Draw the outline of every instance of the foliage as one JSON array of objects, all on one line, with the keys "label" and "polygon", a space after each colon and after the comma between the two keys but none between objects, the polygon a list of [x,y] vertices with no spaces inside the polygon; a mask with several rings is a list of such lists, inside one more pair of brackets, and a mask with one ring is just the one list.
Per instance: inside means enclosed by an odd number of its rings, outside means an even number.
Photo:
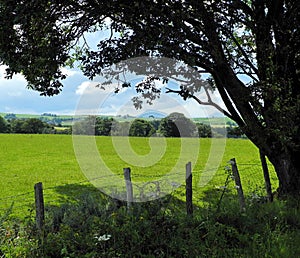
[{"label": "foliage", "polygon": [[130,127],[129,134],[129,136],[133,136],[146,137],[152,136],[155,132],[155,130],[151,123],[145,120],[141,119],[135,119],[132,123]]},{"label": "foliage", "polygon": [[212,129],[210,125],[207,125],[202,123],[198,123],[196,124],[198,131],[199,137],[206,138],[211,138],[212,136]]},{"label": "foliage", "polygon": [[201,257],[295,257],[299,256],[300,250],[298,243],[300,239],[300,211],[299,203],[292,201],[286,202],[277,200],[273,203],[255,204],[249,203],[245,212],[240,212],[237,204],[229,193],[225,194],[220,211],[216,213],[213,199],[210,206],[202,208],[196,207],[193,217],[186,217],[184,203],[171,196],[147,203],[135,203],[131,215],[127,213],[125,206],[118,206],[114,200],[96,192],[75,195],[76,203],[65,203],[60,206],[48,206],[46,214],[46,225],[42,236],[36,231],[32,220],[16,221],[5,218],[0,227],[3,233],[0,237],[0,254],[6,257]]},{"label": "foliage", "polygon": [[244,134],[243,133],[239,127],[237,126],[235,127],[229,127],[225,128],[227,129],[227,137],[230,138],[239,138],[243,137]]},{"label": "foliage", "polygon": [[128,121],[124,121],[126,122],[121,122],[115,123],[112,129],[112,133],[111,131],[112,136],[128,136],[129,134],[130,126],[130,122]]},{"label": "foliage", "polygon": [[9,114],[7,114],[3,117],[7,120],[17,119],[15,118],[17,118],[15,114],[11,113]]},{"label": "foliage", "polygon": [[8,124],[5,119],[1,116],[0,117],[0,133],[5,133],[9,132],[9,128]]},{"label": "foliage", "polygon": [[46,123],[41,121],[40,119],[34,118],[30,118],[28,119],[15,119],[10,122],[11,132],[14,133],[20,133],[33,134],[50,133],[54,130],[53,129],[50,125]]},{"label": "foliage", "polygon": [[157,119],[153,119],[155,120],[151,120],[150,122],[153,127],[154,127],[155,131],[158,131],[159,127],[161,121]]},{"label": "foliage", "polygon": [[72,132],[75,134],[94,135],[95,135],[96,132],[95,131],[96,117],[94,116],[90,116],[80,121],[75,122],[73,126],[72,127]]},{"label": "foliage", "polygon": [[105,118],[99,117],[97,117],[96,120],[95,135],[100,135],[109,136],[111,134],[111,130],[113,125],[115,122],[116,121],[112,118],[111,118],[103,117]]},{"label": "foliage", "polygon": [[93,116],[89,116],[80,121],[75,122],[72,128],[72,130],[74,134],[95,135],[102,135],[107,136],[111,134],[111,131],[113,126],[115,122],[113,118],[105,118]]},{"label": "foliage", "polygon": [[174,112],[162,119],[159,128],[159,130],[162,135],[166,137],[195,137],[196,135],[196,130],[197,130],[195,125],[190,119],[186,118],[183,114]]}]

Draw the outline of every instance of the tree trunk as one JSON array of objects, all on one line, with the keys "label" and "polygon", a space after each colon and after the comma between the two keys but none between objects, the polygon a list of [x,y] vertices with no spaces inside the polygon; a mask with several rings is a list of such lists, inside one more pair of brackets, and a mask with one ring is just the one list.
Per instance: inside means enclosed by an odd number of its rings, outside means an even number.
[{"label": "tree trunk", "polygon": [[291,151],[287,151],[279,153],[275,151],[268,155],[269,160],[271,161],[274,166],[276,172],[279,180],[278,196],[283,197],[288,195],[294,197],[298,197],[299,199],[300,193],[300,151],[289,150]]}]

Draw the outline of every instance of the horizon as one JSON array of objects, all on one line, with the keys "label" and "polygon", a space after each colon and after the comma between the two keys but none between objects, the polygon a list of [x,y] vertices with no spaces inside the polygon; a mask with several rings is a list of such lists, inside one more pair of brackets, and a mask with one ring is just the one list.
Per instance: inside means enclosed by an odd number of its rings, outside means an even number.
[{"label": "horizon", "polygon": [[[68,116],[72,117],[81,116],[94,116],[96,115],[94,114],[88,114],[78,115],[72,114],[52,113],[48,112],[36,113],[24,113],[4,112],[0,112],[0,115],[3,116],[11,114],[13,114],[17,116],[50,116],[50,114],[54,116],[54,115],[59,117],[60,116]],[[136,116],[128,114],[123,115],[105,114],[99,114],[95,116],[105,117],[123,117],[127,116],[137,118],[149,118],[151,117]],[[226,118],[231,119],[225,116],[212,116],[208,117],[204,116],[199,116],[197,117],[191,117],[189,118],[196,119],[205,119]],[[160,119],[163,117],[153,117],[156,119]],[[164,115],[166,116],[170,115],[172,112],[171,113]],[[148,113],[147,111],[144,113]]]}]

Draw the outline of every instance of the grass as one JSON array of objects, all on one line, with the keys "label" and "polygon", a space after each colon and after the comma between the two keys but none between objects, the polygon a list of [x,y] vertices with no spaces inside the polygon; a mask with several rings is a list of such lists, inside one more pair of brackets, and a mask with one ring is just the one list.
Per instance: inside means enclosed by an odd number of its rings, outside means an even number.
[{"label": "grass", "polygon": [[[200,150],[193,170],[194,186],[194,210],[194,217],[187,217],[185,212],[184,191],[181,187],[163,198],[148,203],[135,203],[130,215],[122,204],[100,193],[89,183],[79,167],[73,148],[72,136],[64,135],[4,135],[0,136],[0,188],[0,257],[218,257],[299,257],[300,225],[300,201],[276,201],[272,203],[263,203],[253,192],[263,184],[258,152],[254,145],[247,140],[231,139],[227,141],[224,155],[217,171],[210,183],[203,188],[198,187],[197,179],[202,175],[212,142],[208,139],[188,139],[185,143],[192,152],[194,145],[200,144]],[[146,156],[151,150],[148,138],[115,138],[113,143],[111,137],[96,137],[96,147],[107,166],[115,175],[122,175],[122,167],[131,166],[133,180],[147,180],[157,178],[173,165],[180,155],[180,139],[166,139],[166,154],[154,165],[143,167],[143,163],[131,164]],[[42,237],[36,230],[34,222],[34,215],[24,211],[20,216],[12,216],[3,214],[14,200],[16,210],[27,203],[33,204],[33,184],[39,181],[43,182],[45,190],[46,212],[45,226]],[[247,198],[246,212],[240,211],[233,183],[231,183],[221,202],[219,202],[222,190],[218,190],[214,187],[223,185],[226,178],[224,168],[232,157],[236,158]],[[125,139],[133,151],[140,155],[131,161]],[[155,138],[152,144],[152,149],[163,144],[161,138]],[[81,136],[79,144],[86,144],[91,137]],[[116,150],[123,152],[120,159]],[[84,157],[89,162],[89,151]],[[273,183],[275,184],[274,172],[272,172]],[[6,198],[18,194],[16,198]],[[220,143],[221,139],[217,139],[216,144]],[[113,148],[114,144],[121,147]],[[108,184],[115,183],[108,180]]]},{"label": "grass", "polygon": [[299,203],[277,201],[267,204],[248,202],[245,213],[240,211],[238,205],[230,200],[231,194],[227,194],[225,199],[223,199],[221,209],[216,213],[213,206],[195,209],[193,217],[186,217],[184,203],[173,196],[160,199],[154,202],[135,204],[129,215],[124,206],[119,207],[110,199],[102,195],[91,195],[90,186],[78,186],[90,193],[78,196],[76,204],[67,202],[60,206],[47,206],[45,225],[42,235],[37,232],[34,225],[34,221],[30,218],[22,222],[15,220],[7,220],[5,216],[0,219],[0,247],[0,257],[122,257],[246,257],[299,257],[300,251],[299,243],[300,239],[300,217]]},{"label": "grass", "polygon": [[[45,197],[54,200],[63,195],[55,193],[55,187],[82,182],[89,184],[88,180],[79,167],[73,148],[72,136],[66,135],[22,135],[0,134],[0,190],[0,208],[7,208],[14,199],[16,206],[22,206],[25,201],[33,203],[33,187],[36,182],[43,182],[44,189],[49,189]],[[150,160],[146,155],[151,151],[151,147],[160,152],[158,146],[163,145],[163,138],[153,138],[154,143],[149,143],[149,138],[131,137],[133,138],[115,137],[113,141],[111,137],[96,137],[97,148],[108,169],[117,176],[117,184],[115,179],[102,178],[101,184],[102,188],[120,188],[124,189],[124,183],[122,173],[124,167],[132,167],[132,180],[138,184],[142,185],[146,182],[154,180],[160,180],[162,176],[170,172],[170,168],[175,167],[180,155],[181,140],[174,138],[166,139],[166,151],[158,161],[151,162],[146,166],[142,166]],[[210,139],[185,139],[185,143],[187,155],[183,158],[172,178],[180,183],[184,183],[185,163],[191,160],[195,159],[193,173],[195,194],[194,195],[195,201],[201,201],[204,192],[216,186],[223,185],[226,178],[224,168],[229,160],[235,156],[241,173],[242,181],[247,194],[256,189],[256,185],[263,185],[263,180],[257,148],[249,140],[228,139],[222,161],[218,165],[215,176],[205,188],[199,187],[199,181],[207,160],[212,143]],[[198,144],[200,146],[199,155],[195,158],[194,150]],[[89,152],[87,149],[88,165],[93,165],[89,158]],[[22,197],[23,193],[28,193],[28,200]],[[84,142],[91,137],[81,136]],[[21,195],[21,197],[6,199],[7,197]],[[276,177],[272,171],[272,177],[275,184]],[[222,139],[214,139],[218,144]],[[184,196],[181,191],[178,196]],[[128,152],[131,148],[133,153]],[[169,185],[168,191],[172,190]]]}]

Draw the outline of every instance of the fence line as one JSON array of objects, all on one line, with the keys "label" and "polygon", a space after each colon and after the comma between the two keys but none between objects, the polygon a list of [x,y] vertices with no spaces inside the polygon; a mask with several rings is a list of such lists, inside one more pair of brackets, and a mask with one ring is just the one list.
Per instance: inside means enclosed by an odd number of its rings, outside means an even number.
[{"label": "fence line", "polygon": [[[168,185],[169,189],[177,190],[183,194],[183,187],[178,188],[178,185],[171,185],[175,182],[167,179],[173,176],[177,178],[182,175],[182,180],[180,186],[183,186],[185,178],[185,172],[183,168],[182,170],[183,171],[169,174],[147,175],[132,172],[131,176],[133,181],[132,186],[142,194],[146,187],[152,187],[158,191],[162,190],[161,183]],[[241,179],[246,190],[246,194],[260,190],[263,194],[264,185],[262,168],[260,164],[254,163],[238,163]],[[26,211],[31,210],[34,205],[34,196],[33,191],[0,198],[0,211],[6,211],[13,202],[14,204],[14,209]],[[46,204],[56,204],[61,202],[60,198],[64,198],[65,193],[53,193],[50,191],[57,192],[58,187],[76,184],[76,185],[91,184],[100,179],[108,179],[117,176],[122,178],[122,173],[111,175],[103,175],[87,180],[66,184],[59,186],[52,186],[43,189],[44,193],[44,197],[46,200]],[[209,170],[199,169],[193,170],[194,179],[198,177],[210,178],[210,175],[202,175],[203,171],[207,172],[216,170],[217,172],[213,177],[206,187],[207,188],[214,189],[219,187],[221,188],[226,179],[226,175],[222,167],[216,167]],[[152,178],[155,180],[144,182],[139,182],[140,178]],[[271,177],[274,181],[274,171],[270,167]],[[200,191],[198,187],[196,191]],[[118,185],[114,186],[118,188]],[[70,199],[70,196],[66,197]],[[19,203],[23,204],[18,205]],[[197,197],[193,197],[193,199]]]}]

